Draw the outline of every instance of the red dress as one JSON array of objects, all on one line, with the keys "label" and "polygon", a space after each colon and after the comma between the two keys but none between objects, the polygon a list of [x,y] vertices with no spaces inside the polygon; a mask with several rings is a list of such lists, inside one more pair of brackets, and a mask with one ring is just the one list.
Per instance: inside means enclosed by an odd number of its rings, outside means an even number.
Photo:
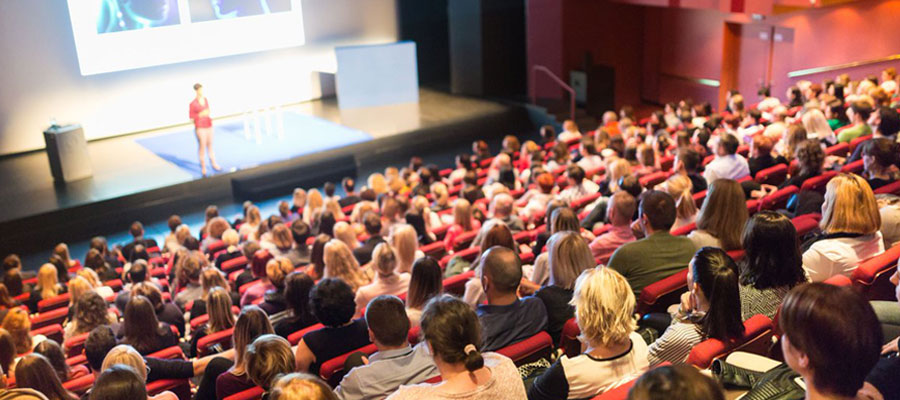
[{"label": "red dress", "polygon": [[203,110],[208,111],[209,109],[208,99],[204,99],[204,103],[202,106],[196,97],[190,104],[190,109],[189,113],[190,117],[194,122],[196,128],[208,128],[212,127],[212,121],[208,114],[205,116],[198,116]]}]

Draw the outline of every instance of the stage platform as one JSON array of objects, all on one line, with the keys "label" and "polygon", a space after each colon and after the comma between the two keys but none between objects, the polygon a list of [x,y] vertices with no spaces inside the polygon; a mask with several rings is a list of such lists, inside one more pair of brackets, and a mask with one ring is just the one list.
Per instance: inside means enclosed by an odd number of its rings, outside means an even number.
[{"label": "stage platform", "polygon": [[227,201],[257,200],[290,193],[290,188],[318,186],[327,180],[334,181],[385,161],[402,166],[412,155],[454,147],[478,138],[495,138],[511,133],[527,133],[534,130],[526,109],[522,106],[454,95],[422,88],[419,104],[340,110],[334,97],[283,107],[269,114],[273,128],[256,132],[254,116],[240,116],[216,120],[216,150],[225,170],[202,179],[196,161],[196,143],[190,126],[92,141],[88,145],[94,172],[94,177],[62,185],[53,184],[45,151],[41,151],[0,158],[0,176],[4,177],[0,190],[0,233],[0,255],[44,250],[61,241],[84,240],[94,235],[121,230],[135,220],[162,220],[172,213]]}]

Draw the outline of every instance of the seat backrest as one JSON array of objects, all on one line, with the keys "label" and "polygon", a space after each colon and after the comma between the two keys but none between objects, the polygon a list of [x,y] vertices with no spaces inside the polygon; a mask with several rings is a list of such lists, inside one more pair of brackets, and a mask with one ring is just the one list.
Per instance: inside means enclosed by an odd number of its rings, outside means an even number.
[{"label": "seat backrest", "polygon": [[66,319],[68,312],[68,308],[60,308],[50,311],[41,313],[36,316],[31,318],[32,330],[33,330],[50,325],[57,324],[62,324]]},{"label": "seat backrest", "polygon": [[243,255],[239,256],[224,262],[220,265],[221,270],[226,273],[226,274],[236,270],[243,269],[248,263],[248,259]]},{"label": "seat backrest", "polygon": [[445,247],[443,241],[435,241],[427,245],[418,248],[426,255],[439,260],[444,256],[445,252]]},{"label": "seat backrest", "polygon": [[668,175],[666,172],[659,172],[651,173],[639,179],[639,183],[644,187],[650,189],[663,182],[667,179]]},{"label": "seat backrest", "polygon": [[78,378],[72,379],[63,383],[63,387],[68,390],[80,395],[84,393],[93,386],[95,378],[93,374],[89,374]]},{"label": "seat backrest", "polygon": [[696,229],[696,224],[695,222],[690,224],[682,226],[671,231],[670,234],[676,236],[681,236],[689,234],[691,232]]},{"label": "seat backrest", "polygon": [[220,343],[225,344],[227,348],[231,348],[231,340],[234,328],[230,328],[225,330],[206,335],[198,340],[197,345],[197,349],[198,355],[203,356],[209,354],[210,348],[212,346]]},{"label": "seat backrest", "polygon": [[786,180],[788,171],[787,165],[783,164],[776,164],[778,165],[758,171],[755,177],[755,181],[761,184],[779,185]]},{"label": "seat backrest", "polygon": [[850,146],[847,142],[842,142],[826,148],[824,152],[826,156],[831,155],[842,157],[846,157],[850,150]]},{"label": "seat backrest", "polygon": [[38,335],[42,335],[46,337],[59,343],[63,342],[64,336],[64,331],[62,325],[58,324],[52,324],[44,327],[33,329],[30,332],[32,336]]},{"label": "seat backrest", "polygon": [[795,228],[798,237],[802,237],[807,234],[819,228],[819,222],[815,219],[806,215],[802,215],[792,219],[791,221]]},{"label": "seat backrest", "polygon": [[846,164],[841,169],[841,173],[853,173],[860,174],[864,169],[864,163],[862,159]]},{"label": "seat backrest", "polygon": [[827,183],[839,173],[836,171],[824,171],[821,175],[814,177],[810,178],[803,182],[800,190],[806,190],[815,191],[819,192],[823,194],[825,193]]},{"label": "seat backrest", "polygon": [[66,357],[72,357],[76,356],[81,353],[84,348],[84,344],[90,332],[86,332],[72,337],[65,341],[64,346],[66,350]]},{"label": "seat backrest", "polygon": [[[209,321],[209,314],[207,313],[190,320],[190,326],[192,332]],[[231,310],[233,315],[240,315],[240,309],[236,306],[232,306]]]},{"label": "seat backrest", "polygon": [[582,197],[575,200],[571,203],[569,207],[576,212],[585,206],[589,204],[594,201],[602,195],[599,193],[594,193]]},{"label": "seat backrest", "polygon": [[165,391],[169,391],[176,395],[180,399],[191,399],[191,387],[189,379],[161,379],[147,383],[146,389],[149,396],[154,396]]},{"label": "seat backrest", "polygon": [[288,340],[291,344],[293,346],[297,345],[301,340],[305,334],[316,330],[324,328],[324,324],[318,323],[305,328],[300,330],[293,333],[288,336]]},{"label": "seat backrest", "polygon": [[477,234],[477,231],[473,230],[472,231],[464,232],[455,237],[454,248],[456,250],[461,250],[469,247],[469,246],[474,239]]},{"label": "seat backrest", "polygon": [[580,334],[580,329],[577,324],[575,318],[569,318],[564,325],[561,333],[559,346],[569,358],[574,357],[581,353],[581,343],[578,337]]},{"label": "seat backrest", "polygon": [[38,303],[38,312],[42,313],[53,310],[63,307],[68,304],[71,296],[68,292],[46,299],[40,300]]},{"label": "seat backrest", "polygon": [[836,286],[852,286],[853,282],[849,278],[844,275],[839,274],[825,280],[824,283]]},{"label": "seat backrest", "polygon": [[420,342],[421,340],[421,327],[419,326],[413,326],[409,331],[408,336],[408,340],[411,345],[414,346]]},{"label": "seat backrest", "polygon": [[693,194],[693,198],[695,202],[697,208],[703,207],[701,206],[704,201],[708,190],[704,190]]},{"label": "seat backrest", "polygon": [[636,312],[643,315],[653,312],[665,312],[670,305],[679,303],[681,294],[687,290],[687,277],[688,269],[686,268],[678,272],[665,278],[646,286],[641,292],[638,299],[636,307]]},{"label": "seat backrest", "polygon": [[759,210],[775,210],[787,208],[787,204],[791,197],[800,192],[798,187],[790,185],[776,191],[760,200]]},{"label": "seat backrest", "polygon": [[707,339],[693,347],[686,362],[702,369],[709,368],[714,360],[725,357],[733,351],[740,350],[762,355],[766,355],[771,344],[771,339],[773,335],[773,322],[764,315],[755,315],[744,322],[745,332],[743,337],[728,343],[723,342],[717,339]]},{"label": "seat backrest", "polygon": [[880,254],[863,261],[850,275],[850,279],[855,287],[869,300],[875,300],[896,301],[895,286],[890,282],[890,278],[896,269],[898,259],[900,259],[900,245],[897,245]]},{"label": "seat backrest", "polygon": [[260,400],[265,392],[261,387],[256,386],[256,387],[251,388],[224,398],[224,400]]},{"label": "seat backrest", "polygon": [[355,352],[361,352],[370,355],[377,351],[375,344],[369,344],[326,361],[321,364],[320,369],[320,377],[331,385],[331,387],[336,387],[340,382],[346,372],[344,370],[344,365],[348,357]]},{"label": "seat backrest", "polygon": [[745,257],[745,250],[741,249],[736,250],[728,251],[727,253],[735,262],[739,262],[741,260]]},{"label": "seat backrest", "polygon": [[879,188],[873,191],[876,194],[891,194],[900,195],[900,181],[895,181]]},{"label": "seat backrest", "polygon": [[458,296],[462,296],[465,291],[465,285],[467,281],[475,276],[475,270],[471,270],[466,272],[447,278],[443,280],[443,289],[445,293],[453,294]]},{"label": "seat backrest", "polygon": [[[852,139],[849,144],[849,151],[852,155],[858,145],[865,141],[873,138],[872,134]],[[836,134],[843,130],[853,125],[847,125],[835,131]]]},{"label": "seat backrest", "polygon": [[497,350],[498,353],[510,358],[518,366],[530,363],[536,361],[541,358],[548,358],[554,347],[551,336],[546,332],[542,331],[531,337],[516,343],[507,346]]},{"label": "seat backrest", "polygon": [[172,346],[147,355],[149,357],[157,358],[162,359],[186,359],[181,347],[177,346]]}]

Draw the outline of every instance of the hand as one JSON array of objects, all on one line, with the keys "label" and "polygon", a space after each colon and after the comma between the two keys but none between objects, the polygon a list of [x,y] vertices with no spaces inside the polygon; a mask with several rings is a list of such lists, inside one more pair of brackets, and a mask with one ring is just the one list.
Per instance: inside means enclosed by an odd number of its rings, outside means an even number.
[{"label": "hand", "polygon": [[682,313],[687,313],[694,310],[694,302],[692,294],[689,291],[682,294],[681,299],[680,310],[681,308]]},{"label": "hand", "polygon": [[899,337],[892,340],[888,343],[883,346],[881,353],[882,355],[885,354],[893,352],[898,352],[898,339],[900,339],[900,337]]},{"label": "hand", "polygon": [[368,357],[364,356],[362,356],[361,359],[364,365],[368,365],[370,363]]}]

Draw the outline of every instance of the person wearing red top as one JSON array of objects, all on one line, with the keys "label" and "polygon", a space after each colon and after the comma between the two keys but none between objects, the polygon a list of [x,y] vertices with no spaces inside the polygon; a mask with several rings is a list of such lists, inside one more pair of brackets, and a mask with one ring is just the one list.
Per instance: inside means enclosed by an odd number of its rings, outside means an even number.
[{"label": "person wearing red top", "polygon": [[205,153],[208,153],[210,163],[213,169],[217,171],[221,169],[215,159],[215,155],[212,146],[214,133],[211,120],[208,101],[203,94],[203,88],[201,84],[197,83],[193,87],[196,93],[195,99],[191,102],[189,115],[195,126],[195,132],[198,142],[198,155],[201,168],[201,175],[206,176],[206,171]]}]

